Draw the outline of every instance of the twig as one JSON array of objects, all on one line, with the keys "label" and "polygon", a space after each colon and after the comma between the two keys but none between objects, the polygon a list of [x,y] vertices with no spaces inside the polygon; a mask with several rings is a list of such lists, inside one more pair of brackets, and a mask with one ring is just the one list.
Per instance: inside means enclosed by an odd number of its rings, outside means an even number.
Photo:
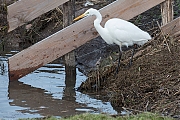
[{"label": "twig", "polygon": [[160,26],[159,22],[157,21],[158,26],[163,36],[164,40],[165,41],[169,51],[171,54],[171,51],[166,38],[164,33]]},{"label": "twig", "polygon": [[122,99],[122,103],[126,104],[125,103],[124,96],[121,92]]},{"label": "twig", "polygon": [[175,93],[173,94],[175,95],[179,95],[180,93],[180,89]]},{"label": "twig", "polygon": [[149,102],[148,100],[145,107],[145,111],[147,111],[147,108],[149,104]]},{"label": "twig", "polygon": [[57,6],[56,10],[63,15],[63,14],[62,10],[58,7]]}]

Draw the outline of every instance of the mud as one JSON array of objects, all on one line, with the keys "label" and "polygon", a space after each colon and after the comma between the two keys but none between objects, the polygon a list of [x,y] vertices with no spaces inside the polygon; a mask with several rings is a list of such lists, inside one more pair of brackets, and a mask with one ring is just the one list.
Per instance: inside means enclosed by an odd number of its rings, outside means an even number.
[{"label": "mud", "polygon": [[180,54],[180,46],[179,48],[180,43],[176,41],[173,45],[169,43],[170,47],[171,53],[167,50],[167,45],[163,44],[151,47],[149,52],[145,53],[140,57],[136,60],[134,60],[133,65],[127,69],[122,66],[116,79],[110,78],[106,80],[105,85],[106,91],[112,93],[112,103],[118,106],[123,106],[132,109],[143,111],[151,111],[155,112],[157,111],[167,115],[180,115],[180,93],[179,89],[180,83],[180,62],[179,58]]},{"label": "mud", "polygon": [[[129,60],[127,56],[130,56],[131,50],[127,51],[123,53],[124,58],[121,62],[120,70],[117,76],[114,78],[116,63],[100,68],[93,72],[89,75],[89,79],[80,86],[79,91],[94,91],[98,89],[100,91],[105,91],[108,96],[111,103],[115,107],[120,110],[123,107],[136,111],[144,111],[159,112],[165,115],[170,115],[174,117],[179,117],[180,113],[180,88],[179,90],[180,82],[180,64],[179,66],[180,60],[180,43],[179,38],[170,38],[166,40],[168,40],[168,44],[165,44],[162,36],[159,36],[138,50],[136,55],[137,57],[133,59],[133,64],[129,68]],[[171,48],[169,52],[167,45]]]},{"label": "mud", "polygon": [[[94,71],[88,73],[89,78],[85,82],[84,81],[78,89],[82,92],[89,92],[98,91],[105,92],[104,94],[109,98],[107,98],[116,110],[120,112],[123,108],[130,111],[135,112],[140,112],[144,111],[157,112],[162,114],[171,116],[178,119],[180,118],[180,88],[179,90],[180,82],[180,46],[179,36],[173,37],[167,35],[167,43],[159,29],[157,25],[157,21],[161,23],[160,12],[157,6],[146,12],[137,17],[132,19],[132,21],[141,28],[149,32],[154,39],[138,49],[136,56],[133,60],[133,63],[131,67],[129,67],[129,61],[131,54],[131,50],[123,52],[123,57],[122,59],[119,73],[114,78],[115,70],[117,65],[116,60],[117,62],[118,55],[116,54],[118,50],[113,51],[109,52],[108,57],[105,58],[99,61],[96,59],[92,59],[97,61],[101,64],[94,66]],[[174,6],[175,11],[179,11],[179,9],[176,5],[177,5],[179,1],[175,1],[175,8]],[[178,12],[175,12],[175,18],[179,16]],[[140,16],[143,19],[139,19]],[[169,52],[168,45],[170,49]],[[151,14],[156,13],[153,15]]]}]

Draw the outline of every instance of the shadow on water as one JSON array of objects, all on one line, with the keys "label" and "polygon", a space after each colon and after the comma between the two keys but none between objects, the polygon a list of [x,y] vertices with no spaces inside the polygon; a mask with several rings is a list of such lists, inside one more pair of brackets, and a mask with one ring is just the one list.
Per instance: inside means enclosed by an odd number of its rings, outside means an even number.
[{"label": "shadow on water", "polygon": [[84,94],[77,91],[76,92],[76,88],[80,86],[81,82],[86,81],[86,76],[79,72],[77,68],[72,69],[72,75],[65,74],[65,68],[63,63],[57,62],[46,65],[42,67],[22,78],[17,81],[10,81],[9,83],[8,77],[8,73],[7,56],[0,56],[0,65],[1,69],[0,74],[0,97],[1,95],[0,102],[0,118],[8,119],[26,118],[40,117],[50,115],[60,117],[68,116],[86,112],[95,113],[101,113],[118,114],[113,108],[110,103],[94,97],[93,96]]}]

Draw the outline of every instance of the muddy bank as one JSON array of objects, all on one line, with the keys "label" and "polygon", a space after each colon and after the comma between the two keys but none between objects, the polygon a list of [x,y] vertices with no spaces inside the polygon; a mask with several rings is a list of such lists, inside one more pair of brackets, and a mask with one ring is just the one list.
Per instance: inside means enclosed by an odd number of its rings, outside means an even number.
[{"label": "muddy bank", "polygon": [[116,79],[113,79],[110,75],[104,83],[104,87],[107,93],[111,93],[111,97],[112,103],[116,106],[123,106],[132,109],[143,111],[147,111],[160,112],[166,115],[171,115],[173,116],[180,115],[180,88],[179,90],[180,82],[180,64],[179,66],[180,60],[180,42],[177,41],[172,44],[169,43],[171,51],[171,54],[166,47],[168,46],[163,43],[159,45],[152,45],[148,48],[149,50],[140,57],[134,61],[132,67],[127,69],[126,67],[122,66],[119,68],[121,69]]},{"label": "muddy bank", "polygon": [[[180,82],[180,64],[179,66],[180,60],[180,44],[179,37],[175,38],[167,37],[168,44],[165,44],[165,40],[163,38],[161,34],[160,34],[151,41],[142,47],[137,50],[137,57],[133,59],[133,64],[130,68],[128,65],[129,60],[128,58],[131,54],[131,50],[127,51],[123,53],[123,57],[120,68],[119,74],[115,78],[114,75],[115,71],[116,63],[110,64],[102,68],[98,69],[90,74],[89,75],[89,79],[81,85],[80,90],[84,92],[87,91],[101,91],[105,92],[114,107],[121,110],[121,106],[135,111],[144,111],[159,112],[165,115],[170,115],[174,117],[179,117],[180,113],[180,88],[179,90]],[[109,58],[103,60],[105,61],[109,59]],[[169,52],[168,45],[170,49]]]},{"label": "muddy bank", "polygon": [[[98,67],[96,64],[99,59],[96,59],[91,56],[86,59],[91,64],[90,58],[93,58],[93,64],[94,72],[89,72],[87,81],[82,83],[79,90],[83,92],[103,92],[107,96],[106,100],[107,98],[118,112],[122,111],[122,107],[134,112],[148,111],[161,113],[165,115],[169,115],[175,118],[180,118],[180,88],[179,90],[180,82],[180,47],[179,35],[175,38],[166,35],[168,44],[165,43],[165,40],[160,32],[160,30],[157,26],[157,21],[161,24],[160,10],[158,5],[150,10],[129,21],[131,21],[144,30],[148,31],[154,39],[148,43],[137,50],[137,56],[133,61],[133,65],[130,67],[128,67],[128,62],[131,55],[131,50],[124,51],[119,73],[114,79],[117,56],[117,48],[113,53],[113,49],[107,56],[100,60],[100,64]],[[178,6],[180,1],[175,1],[174,6],[175,11],[179,11],[180,9]],[[179,12],[175,12],[175,18],[179,16]],[[169,51],[167,46],[171,47]],[[86,66],[89,63],[84,62]]]}]

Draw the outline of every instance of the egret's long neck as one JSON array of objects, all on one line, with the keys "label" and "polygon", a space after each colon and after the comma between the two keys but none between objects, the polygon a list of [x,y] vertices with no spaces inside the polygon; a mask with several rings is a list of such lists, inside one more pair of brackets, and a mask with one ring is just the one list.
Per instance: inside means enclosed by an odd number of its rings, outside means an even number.
[{"label": "egret's long neck", "polygon": [[94,21],[94,27],[95,27],[97,31],[103,39],[107,44],[113,44],[113,41],[111,41],[112,38],[111,37],[108,33],[108,30],[100,25],[101,21],[102,21],[102,17],[100,13],[99,12],[99,11],[95,12],[94,11],[94,15],[96,16],[96,19]]},{"label": "egret's long neck", "polygon": [[96,16],[96,19],[94,21],[94,26],[98,32],[100,35],[101,33],[104,29],[100,24],[102,20],[102,17],[100,13],[99,12],[98,10],[94,15]]}]

